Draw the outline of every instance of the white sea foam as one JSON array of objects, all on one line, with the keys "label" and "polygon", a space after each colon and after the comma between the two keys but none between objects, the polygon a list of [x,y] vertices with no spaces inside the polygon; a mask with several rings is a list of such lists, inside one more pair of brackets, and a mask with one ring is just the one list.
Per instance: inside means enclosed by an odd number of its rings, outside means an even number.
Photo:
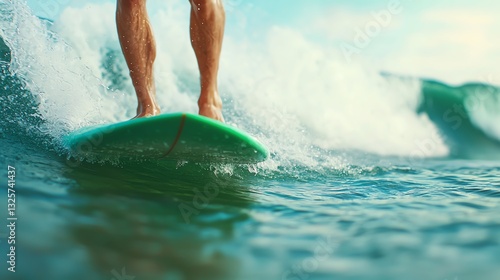
[{"label": "white sea foam", "polygon": [[47,29],[47,25],[33,15],[26,5],[19,1],[13,1],[3,4],[1,12],[0,35],[11,50],[12,60],[10,66],[11,72],[22,78],[28,88],[39,102],[38,113],[45,120],[45,124],[38,129],[43,132],[49,133],[56,138],[79,125],[82,121],[86,124],[95,121],[94,117],[98,115],[101,86],[98,79],[96,79],[73,49],[64,42],[59,40]]},{"label": "white sea foam", "polygon": [[489,89],[477,90],[470,95],[466,100],[465,107],[470,117],[473,124],[484,131],[490,137],[500,140],[500,111],[499,113],[500,105],[500,97],[498,94],[498,90],[491,88],[487,88]]}]

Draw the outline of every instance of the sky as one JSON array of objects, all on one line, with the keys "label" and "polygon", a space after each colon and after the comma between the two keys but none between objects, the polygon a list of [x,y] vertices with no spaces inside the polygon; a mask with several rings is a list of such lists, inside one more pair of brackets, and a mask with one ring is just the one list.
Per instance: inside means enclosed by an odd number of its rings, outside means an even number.
[{"label": "sky", "polygon": [[[351,0],[310,0],[306,1],[278,0],[226,0],[227,32],[232,36],[247,36],[256,38],[266,30],[278,26],[290,28],[299,32],[314,42],[339,51],[347,62],[359,60],[385,71],[406,75],[412,75],[440,79],[450,83],[458,84],[471,81],[478,81],[500,84],[500,72],[495,67],[500,58],[500,21],[496,14],[500,7],[500,2],[489,0],[468,1],[464,0],[420,0],[375,0],[371,1]],[[37,15],[57,20],[59,14],[68,6],[81,6],[91,3],[115,3],[111,0],[27,0]],[[148,7],[151,13],[161,8],[163,0],[148,0]],[[190,9],[187,2],[186,9]]]}]

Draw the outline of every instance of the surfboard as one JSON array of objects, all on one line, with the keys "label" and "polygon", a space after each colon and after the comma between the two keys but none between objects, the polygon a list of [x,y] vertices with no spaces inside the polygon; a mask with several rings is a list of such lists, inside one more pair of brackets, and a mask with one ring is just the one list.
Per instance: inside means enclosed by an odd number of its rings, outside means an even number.
[{"label": "surfboard", "polygon": [[108,160],[170,160],[205,163],[239,163],[244,164],[261,162],[267,159],[269,155],[268,149],[257,140],[245,132],[215,120],[202,116],[186,113],[174,113],[135,119],[113,124],[84,128],[71,133],[63,138],[63,143],[73,156],[86,158],[99,161]]}]

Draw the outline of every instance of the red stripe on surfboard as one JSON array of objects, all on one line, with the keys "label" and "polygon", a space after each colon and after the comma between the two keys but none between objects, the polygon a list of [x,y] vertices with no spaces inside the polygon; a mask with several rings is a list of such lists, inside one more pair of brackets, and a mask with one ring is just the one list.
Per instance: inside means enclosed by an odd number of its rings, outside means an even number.
[{"label": "red stripe on surfboard", "polygon": [[172,152],[179,140],[183,130],[186,118],[186,116],[184,113],[181,118],[180,124],[178,132],[174,141],[167,152],[164,154],[163,158],[166,157]]}]

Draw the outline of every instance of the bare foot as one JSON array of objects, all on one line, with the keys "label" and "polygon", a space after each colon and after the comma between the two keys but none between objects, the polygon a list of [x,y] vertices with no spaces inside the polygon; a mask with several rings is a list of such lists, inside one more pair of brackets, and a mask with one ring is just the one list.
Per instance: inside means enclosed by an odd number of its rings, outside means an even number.
[{"label": "bare foot", "polygon": [[198,102],[199,108],[199,115],[202,115],[212,119],[217,120],[224,123],[224,119],[222,113],[222,103],[221,98],[217,96],[215,99],[210,102],[208,101],[204,101],[200,99]]},{"label": "bare foot", "polygon": [[219,108],[213,105],[209,104],[205,104],[205,105],[200,106],[199,111],[199,115],[202,115],[212,119],[217,120],[221,122],[224,122],[224,118],[223,117],[221,108]]},{"label": "bare foot", "polygon": [[153,116],[160,114],[160,109],[157,105],[156,103],[148,104],[139,103],[137,110],[137,114],[133,119],[144,117],[148,117]]}]

